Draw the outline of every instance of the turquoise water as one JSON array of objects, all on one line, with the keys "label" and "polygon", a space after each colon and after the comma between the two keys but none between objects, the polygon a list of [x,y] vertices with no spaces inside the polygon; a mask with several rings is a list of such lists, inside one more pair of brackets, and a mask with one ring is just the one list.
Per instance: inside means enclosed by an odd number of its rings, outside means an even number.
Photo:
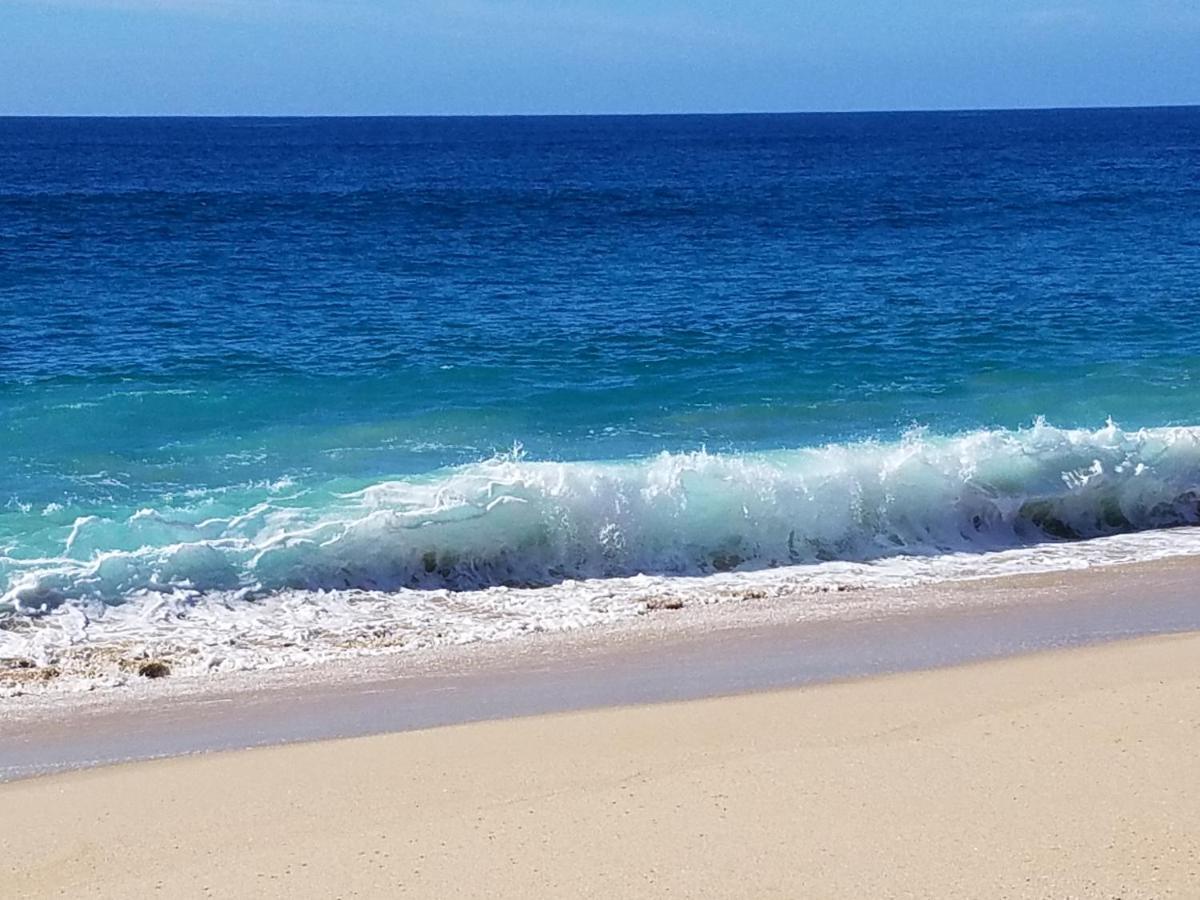
[{"label": "turquoise water", "polygon": [[145,601],[146,593],[345,588],[468,588],[638,574],[703,574],[815,562],[993,550],[1200,521],[1200,357],[1193,340],[1200,299],[1200,109],[972,113],[525,119],[219,120],[0,120],[0,595],[8,616]]}]

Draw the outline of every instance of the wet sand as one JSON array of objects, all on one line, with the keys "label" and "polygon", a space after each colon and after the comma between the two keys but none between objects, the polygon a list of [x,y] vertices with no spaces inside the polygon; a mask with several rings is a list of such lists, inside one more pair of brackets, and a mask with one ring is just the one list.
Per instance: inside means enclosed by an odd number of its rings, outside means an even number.
[{"label": "wet sand", "polygon": [[1134,565],[861,593],[851,600],[862,613],[849,619],[812,620],[812,598],[738,602],[655,612],[628,626],[543,635],[497,644],[449,648],[436,653],[366,657],[332,665],[196,679],[168,678],[101,693],[14,697],[0,701],[0,781],[77,767],[198,752],[419,729],[474,721],[610,706],[674,701],[792,687],[1162,633],[1200,630],[1200,559],[1188,557]]}]

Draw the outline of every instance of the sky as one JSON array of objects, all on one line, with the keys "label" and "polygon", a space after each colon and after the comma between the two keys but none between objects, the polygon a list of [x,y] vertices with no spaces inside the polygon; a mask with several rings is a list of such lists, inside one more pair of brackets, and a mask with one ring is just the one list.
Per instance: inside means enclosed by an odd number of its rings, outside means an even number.
[{"label": "sky", "polygon": [[498,114],[860,110],[1182,104],[1200,102],[1200,0],[816,0],[346,0],[0,0],[0,115],[258,115]]}]

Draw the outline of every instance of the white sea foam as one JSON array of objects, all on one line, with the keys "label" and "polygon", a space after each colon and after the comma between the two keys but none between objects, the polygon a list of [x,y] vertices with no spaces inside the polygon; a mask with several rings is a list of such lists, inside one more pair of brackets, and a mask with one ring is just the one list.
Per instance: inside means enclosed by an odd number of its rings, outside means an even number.
[{"label": "white sea foam", "polygon": [[522,632],[568,629],[637,615],[653,595],[705,601],[752,591],[758,597],[811,592],[813,615],[846,609],[846,598],[823,598],[821,587],[898,584],[1072,568],[1200,552],[1200,530],[1174,527],[1200,522],[1200,428],[1062,430],[1040,422],[1029,429],[982,431],[947,438],[914,432],[898,443],[861,443],[757,455],[673,454],[627,462],[532,462],[515,454],[409,481],[389,481],[341,495],[298,487],[285,495],[264,488],[247,508],[217,510],[205,503],[142,509],[124,517],[82,516],[61,534],[61,552],[33,557],[9,549],[0,561],[8,612],[0,630],[0,655],[48,662],[106,646],[144,644],[187,670],[279,665],[352,652],[380,652],[439,643],[502,639]]},{"label": "white sea foam", "polygon": [[[632,620],[652,606],[675,600],[687,606],[747,600],[789,602],[791,619],[816,620],[888,613],[892,604],[922,602],[922,595],[896,595],[869,589],[1078,569],[1200,554],[1200,527],[1132,533],[1071,543],[1049,543],[994,552],[888,557],[870,563],[841,561],[700,576],[642,576],[562,582],[542,588],[491,587],[472,591],[401,589],[394,591],[331,590],[283,590],[259,596],[250,591],[140,591],[118,606],[65,603],[47,615],[10,622],[10,629],[0,629],[0,658],[58,667],[64,676],[42,686],[66,691],[119,685],[131,679],[138,658],[166,659],[176,674],[214,673],[312,664],[346,656],[382,654],[485,641],[500,641],[532,633],[549,633]],[[28,684],[6,690],[28,690]]]}]

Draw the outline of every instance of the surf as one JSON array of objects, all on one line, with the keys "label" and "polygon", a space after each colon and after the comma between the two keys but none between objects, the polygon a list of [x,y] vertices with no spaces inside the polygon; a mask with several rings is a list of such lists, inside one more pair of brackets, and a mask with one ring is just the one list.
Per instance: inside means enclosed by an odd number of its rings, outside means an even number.
[{"label": "surf", "polygon": [[0,559],[1,601],[11,614],[37,615],[71,603],[116,605],[150,591],[476,590],[494,586],[533,587],[574,579],[622,578],[636,575],[699,576],[837,561],[866,562],[893,557],[992,552],[1049,541],[1059,542],[1200,523],[1200,425],[1124,430],[1111,421],[1098,430],[1058,428],[1040,419],[1023,429],[985,429],[944,436],[915,428],[896,441],[865,441],[751,454],[696,451],[622,460],[568,462],[530,459],[519,450],[461,467],[339,491],[285,479],[233,495],[205,493],[127,512],[97,510],[38,534],[39,546],[59,549],[38,555],[15,539]]}]

